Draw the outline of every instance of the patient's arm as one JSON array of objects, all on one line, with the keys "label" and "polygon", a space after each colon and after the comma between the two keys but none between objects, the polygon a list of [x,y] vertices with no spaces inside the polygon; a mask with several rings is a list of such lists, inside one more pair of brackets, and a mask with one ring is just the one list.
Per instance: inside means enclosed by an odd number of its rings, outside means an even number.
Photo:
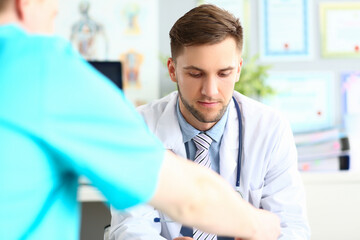
[{"label": "patient's arm", "polygon": [[165,157],[160,173],[158,186],[154,197],[150,200],[150,204],[167,214],[171,218],[186,225],[195,227],[206,232],[213,233],[224,236],[236,236],[245,239],[254,239],[268,240],[277,239],[280,232],[280,228],[279,219],[273,214],[263,210],[256,209],[240,197],[219,175],[192,162],[179,157],[167,150]]}]

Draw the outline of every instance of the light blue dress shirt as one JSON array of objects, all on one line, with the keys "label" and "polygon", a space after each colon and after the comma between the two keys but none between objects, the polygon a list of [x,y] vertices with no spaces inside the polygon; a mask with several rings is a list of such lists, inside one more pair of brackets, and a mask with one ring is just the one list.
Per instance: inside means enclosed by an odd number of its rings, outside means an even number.
[{"label": "light blue dress shirt", "polygon": [[[209,152],[212,165],[210,166],[215,172],[220,173],[219,160],[220,160],[219,153],[220,148],[221,144],[221,141],[225,127],[227,123],[229,109],[229,105],[224,114],[220,120],[210,129],[205,133],[213,139],[213,141],[210,146]],[[197,148],[196,148],[195,144],[192,140],[195,136],[199,134],[201,131],[195,128],[186,121],[180,111],[178,99],[176,108],[178,120],[179,122],[183,137],[183,141],[185,145],[187,156],[188,159],[194,160]]]}]

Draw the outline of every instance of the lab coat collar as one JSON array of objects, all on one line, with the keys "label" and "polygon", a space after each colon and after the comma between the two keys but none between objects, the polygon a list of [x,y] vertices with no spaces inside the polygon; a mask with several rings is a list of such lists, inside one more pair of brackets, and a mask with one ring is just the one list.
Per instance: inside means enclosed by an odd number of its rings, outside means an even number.
[{"label": "lab coat collar", "polygon": [[186,152],[180,127],[176,113],[176,103],[178,96],[177,92],[175,92],[167,105],[159,118],[155,131],[155,135],[159,137],[159,139],[163,142],[166,149],[170,150],[176,154],[186,158]]}]

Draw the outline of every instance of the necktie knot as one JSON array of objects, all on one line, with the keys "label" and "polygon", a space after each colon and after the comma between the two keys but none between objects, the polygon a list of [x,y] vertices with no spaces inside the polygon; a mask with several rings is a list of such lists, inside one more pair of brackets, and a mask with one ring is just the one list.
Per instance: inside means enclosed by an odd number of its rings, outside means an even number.
[{"label": "necktie knot", "polygon": [[210,146],[212,142],[211,136],[210,138],[206,133],[200,133],[194,137],[193,140],[198,150],[204,150],[208,151]]},{"label": "necktie knot", "polygon": [[193,138],[193,140],[196,146],[197,150],[195,155],[194,162],[202,166],[204,166],[210,168],[211,168],[211,162],[209,156],[209,148],[212,141],[212,139],[205,133],[201,133],[199,134]]}]

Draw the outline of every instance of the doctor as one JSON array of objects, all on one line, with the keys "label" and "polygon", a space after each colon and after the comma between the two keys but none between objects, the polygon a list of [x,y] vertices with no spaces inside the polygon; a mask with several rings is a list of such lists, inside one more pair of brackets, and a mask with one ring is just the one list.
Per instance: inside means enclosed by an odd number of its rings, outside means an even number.
[{"label": "doctor", "polygon": [[[161,99],[139,108],[148,126],[161,140],[166,148],[181,156],[197,161],[198,155],[197,140],[193,139],[200,133],[204,141],[211,142],[208,152],[210,162],[206,165],[217,172],[237,190],[243,198],[257,208],[262,208],[277,214],[281,220],[281,239],[310,239],[310,233],[306,215],[304,190],[297,167],[297,154],[291,130],[287,121],[277,112],[257,102],[234,91],[234,84],[239,79],[242,63],[243,32],[239,20],[229,13],[212,5],[201,5],[188,12],[175,23],[170,32],[172,58],[168,59],[167,65],[171,80],[177,84],[178,90]],[[169,217],[149,206],[141,206],[123,213],[112,211],[112,225],[110,235],[112,239],[187,239],[182,225],[172,221]],[[192,229],[195,239],[204,239],[197,237],[196,229]],[[211,235],[206,239],[217,239]]]}]

